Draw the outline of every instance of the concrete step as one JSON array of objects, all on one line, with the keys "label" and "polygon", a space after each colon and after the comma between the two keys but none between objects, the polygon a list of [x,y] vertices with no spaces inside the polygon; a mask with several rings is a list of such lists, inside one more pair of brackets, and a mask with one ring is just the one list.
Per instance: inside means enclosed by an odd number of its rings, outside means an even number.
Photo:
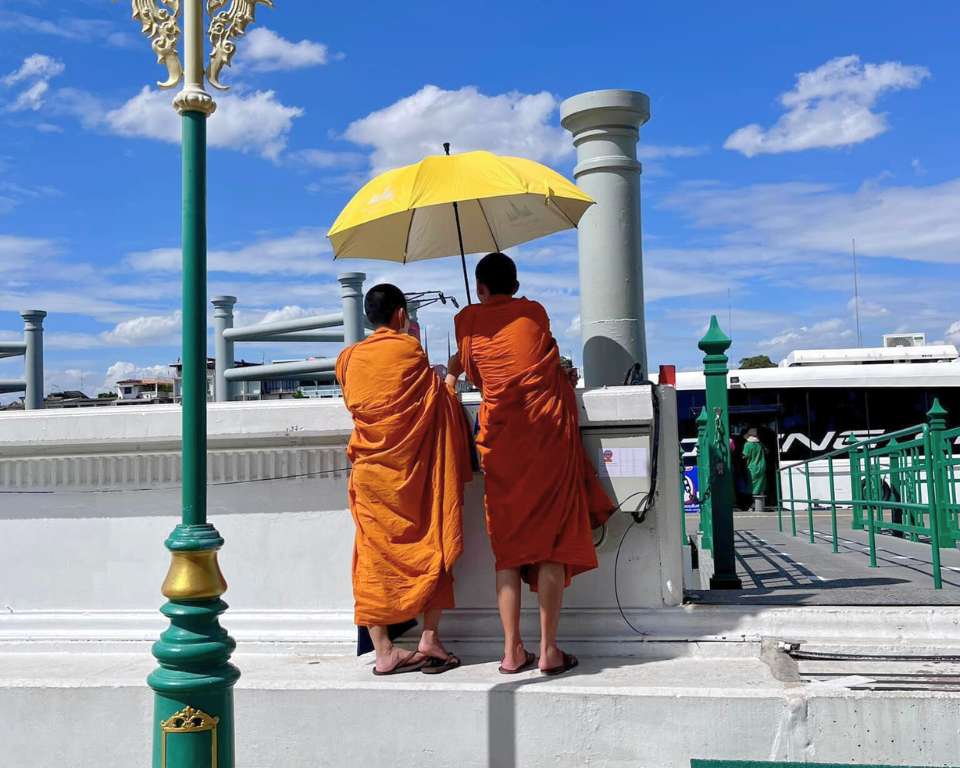
[{"label": "concrete step", "polygon": [[[855,674],[829,676],[807,683],[782,655],[774,658],[769,647],[752,658],[689,658],[643,660],[621,657],[583,659],[579,668],[567,676],[547,679],[535,671],[510,678],[499,674],[491,658],[465,659],[465,667],[434,678],[416,674],[374,679],[369,657],[239,653],[235,659],[244,673],[236,692],[238,768],[308,768],[378,764],[433,767],[647,766],[651,768],[688,768],[691,758],[942,765],[954,764],[960,745],[956,719],[956,692],[932,690],[871,690],[862,683],[885,668],[860,665]],[[143,681],[154,664],[147,654],[76,653],[0,653],[0,743],[4,744],[5,764],[14,766],[92,768],[104,765],[148,765],[152,698]]]}]

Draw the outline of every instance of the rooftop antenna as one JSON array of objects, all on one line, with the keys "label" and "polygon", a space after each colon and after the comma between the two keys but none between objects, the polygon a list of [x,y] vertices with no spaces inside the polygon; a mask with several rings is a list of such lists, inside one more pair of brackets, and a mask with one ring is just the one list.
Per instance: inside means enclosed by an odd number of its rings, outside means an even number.
[{"label": "rooftop antenna", "polygon": [[859,297],[857,263],[855,238],[852,238],[852,249],[853,271],[855,299],[855,308],[857,331],[858,347],[862,347],[862,340],[860,314]]}]

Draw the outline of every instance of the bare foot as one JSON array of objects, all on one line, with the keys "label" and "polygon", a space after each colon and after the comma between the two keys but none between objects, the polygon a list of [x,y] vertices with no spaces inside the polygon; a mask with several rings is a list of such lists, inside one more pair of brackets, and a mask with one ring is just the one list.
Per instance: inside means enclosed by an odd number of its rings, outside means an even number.
[{"label": "bare foot", "polygon": [[505,649],[502,666],[505,669],[511,670],[516,669],[525,664],[527,659],[525,646],[521,640],[514,647]]},{"label": "bare foot", "polygon": [[538,666],[541,670],[559,667],[564,664],[563,653],[555,644],[541,649],[541,653]]},{"label": "bare foot", "polygon": [[378,672],[388,672],[399,666],[419,661],[423,656],[419,651],[409,651],[397,647],[393,647],[390,652],[381,656],[376,658],[375,667]]},{"label": "bare foot", "polygon": [[418,647],[418,652],[425,656],[440,659],[447,659],[450,654],[439,639],[439,634],[435,631],[423,631]]}]

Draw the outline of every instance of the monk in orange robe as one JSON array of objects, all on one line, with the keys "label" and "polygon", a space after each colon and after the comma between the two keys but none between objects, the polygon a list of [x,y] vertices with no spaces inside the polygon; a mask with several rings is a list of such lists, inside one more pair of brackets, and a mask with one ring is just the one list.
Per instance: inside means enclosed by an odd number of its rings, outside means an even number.
[{"label": "monk in orange robe", "polygon": [[[353,468],[348,483],[349,503],[356,527],[353,567],[356,624],[368,627],[376,654],[374,673],[379,675],[422,670],[428,673],[444,672],[459,665],[459,659],[447,652],[439,638],[438,628],[442,610],[454,607],[452,567],[462,552],[463,485],[471,476],[467,429],[463,412],[450,384],[441,380],[431,366],[418,341],[407,333],[409,322],[405,297],[398,287],[384,284],[373,287],[365,297],[365,314],[376,329],[368,338],[344,350],[337,360],[336,374],[355,425],[347,450]],[[387,628],[420,615],[424,615],[424,629],[416,653],[394,647]]]},{"label": "monk in orange robe", "polygon": [[455,319],[460,363],[469,380],[482,389],[477,446],[485,476],[485,498],[487,527],[496,561],[496,581],[499,610],[504,631],[504,656],[500,671],[509,674],[532,668],[537,658],[526,650],[520,634],[521,579],[529,582],[539,597],[541,632],[539,668],[546,674],[558,674],[575,667],[576,658],[559,650],[556,638],[563,593],[573,576],[598,566],[590,528],[603,523],[614,509],[581,443],[574,386],[562,365],[546,312],[538,302],[513,298],[519,288],[514,262],[501,252],[485,256],[476,267],[477,291],[480,302],[461,311]]}]

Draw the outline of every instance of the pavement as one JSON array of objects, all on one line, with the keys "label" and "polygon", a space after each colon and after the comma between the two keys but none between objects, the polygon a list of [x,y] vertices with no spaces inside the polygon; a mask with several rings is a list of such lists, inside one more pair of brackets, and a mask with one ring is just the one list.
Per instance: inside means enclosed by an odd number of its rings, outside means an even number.
[{"label": "pavement", "polygon": [[[715,591],[689,591],[687,597],[692,602],[715,605],[748,604],[785,605],[960,605],[960,550],[941,549],[942,590],[934,589],[930,545],[899,538],[885,533],[876,535],[877,568],[870,567],[867,531],[852,530],[850,512],[837,514],[837,553],[832,552],[832,525],[830,512],[816,511],[813,517],[814,543],[810,543],[807,511],[797,510],[797,536],[793,536],[789,512],[783,514],[783,531],[779,530],[777,512],[737,513],[735,517],[735,541],[738,573],[744,586],[743,590]],[[688,515],[687,531],[696,530],[696,516]]]}]

